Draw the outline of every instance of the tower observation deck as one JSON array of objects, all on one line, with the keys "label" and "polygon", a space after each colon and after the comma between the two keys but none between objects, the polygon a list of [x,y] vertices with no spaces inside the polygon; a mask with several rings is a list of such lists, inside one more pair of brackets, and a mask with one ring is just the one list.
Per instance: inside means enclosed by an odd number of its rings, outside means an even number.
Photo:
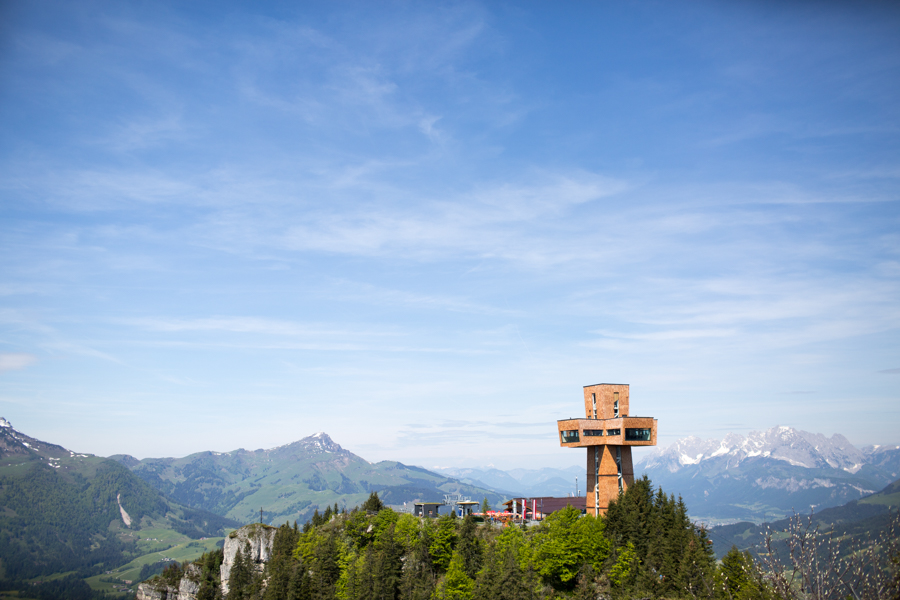
[{"label": "tower observation deck", "polygon": [[629,416],[629,384],[603,384],[584,386],[585,418],[558,420],[558,427],[561,447],[587,448],[586,504],[587,512],[596,516],[605,514],[610,502],[634,482],[634,477],[631,447],[636,446],[655,446],[657,439],[657,422],[656,418]]}]

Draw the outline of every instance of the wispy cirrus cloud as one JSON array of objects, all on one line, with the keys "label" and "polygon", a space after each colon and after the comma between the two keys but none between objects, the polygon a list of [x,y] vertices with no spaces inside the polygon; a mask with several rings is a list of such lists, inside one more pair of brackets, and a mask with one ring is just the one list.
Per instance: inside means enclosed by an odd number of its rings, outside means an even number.
[{"label": "wispy cirrus cloud", "polygon": [[0,353],[0,373],[17,370],[21,370],[26,368],[37,362],[37,358],[35,355],[27,353]]},{"label": "wispy cirrus cloud", "polygon": [[259,317],[227,316],[190,319],[178,318],[151,318],[121,319],[120,323],[139,327],[150,331],[171,332],[219,332],[261,334],[280,336],[395,336],[399,333],[388,329],[335,327],[319,324],[313,324]]}]

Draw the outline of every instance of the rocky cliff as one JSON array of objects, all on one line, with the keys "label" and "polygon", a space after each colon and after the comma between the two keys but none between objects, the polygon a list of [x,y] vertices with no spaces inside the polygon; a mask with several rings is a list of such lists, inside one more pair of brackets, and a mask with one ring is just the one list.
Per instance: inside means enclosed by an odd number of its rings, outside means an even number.
[{"label": "rocky cliff", "polygon": [[225,541],[224,548],[224,561],[220,568],[220,573],[223,596],[228,594],[228,581],[237,552],[241,551],[248,558],[258,571],[262,571],[270,558],[277,528],[262,524],[256,523],[244,527],[229,534]]},{"label": "rocky cliff", "polygon": [[[262,573],[271,556],[277,528],[257,523],[245,526],[233,532],[226,538],[223,550],[224,558],[220,571],[222,596],[226,597],[228,593],[228,581],[238,552],[241,551],[258,572]],[[202,571],[198,564],[192,563],[186,566],[183,576],[176,586],[160,577],[140,584],[137,589],[136,600],[196,600],[201,584]]]},{"label": "rocky cliff", "polygon": [[199,583],[201,575],[200,567],[195,564],[191,564],[186,567],[185,572],[177,588],[161,580],[146,582],[139,584],[136,595],[136,600],[195,600],[200,587]]}]

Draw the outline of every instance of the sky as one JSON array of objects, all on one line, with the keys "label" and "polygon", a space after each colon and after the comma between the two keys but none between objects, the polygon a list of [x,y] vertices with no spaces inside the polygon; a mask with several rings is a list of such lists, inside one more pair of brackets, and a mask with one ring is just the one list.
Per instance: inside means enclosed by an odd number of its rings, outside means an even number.
[{"label": "sky", "polygon": [[38,2],[0,3],[0,415],[25,434],[82,452],[156,457],[275,447],[321,431],[365,459],[433,466],[543,467],[582,464],[584,454],[559,447],[555,421],[583,413],[582,386],[603,382],[630,383],[631,414],[657,417],[661,447],[689,434],[711,439],[784,425],[827,435],[841,433],[858,446],[900,442],[900,9],[894,3],[514,2]]}]

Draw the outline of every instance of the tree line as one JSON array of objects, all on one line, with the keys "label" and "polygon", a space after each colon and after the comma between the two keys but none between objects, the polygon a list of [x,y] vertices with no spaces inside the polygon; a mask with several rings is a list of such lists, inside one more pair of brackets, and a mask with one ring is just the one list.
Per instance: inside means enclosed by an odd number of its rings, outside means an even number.
[{"label": "tree line", "polygon": [[[706,530],[690,522],[684,502],[653,488],[647,477],[637,481],[611,505],[605,517],[596,518],[569,507],[549,515],[540,523],[531,527],[510,526],[503,528],[480,525],[474,517],[423,519],[386,509],[374,491],[366,503],[348,512],[329,507],[301,526],[286,524],[277,529],[270,559],[265,565],[253,563],[249,546],[237,552],[229,576],[227,597],[222,598],[218,576],[223,552],[206,553],[197,563],[202,571],[199,600],[533,600],[555,598],[713,598],[727,600],[750,600],[775,598],[774,592],[749,554],[734,549],[717,565]],[[180,574],[175,572],[165,574],[174,582]]]}]

